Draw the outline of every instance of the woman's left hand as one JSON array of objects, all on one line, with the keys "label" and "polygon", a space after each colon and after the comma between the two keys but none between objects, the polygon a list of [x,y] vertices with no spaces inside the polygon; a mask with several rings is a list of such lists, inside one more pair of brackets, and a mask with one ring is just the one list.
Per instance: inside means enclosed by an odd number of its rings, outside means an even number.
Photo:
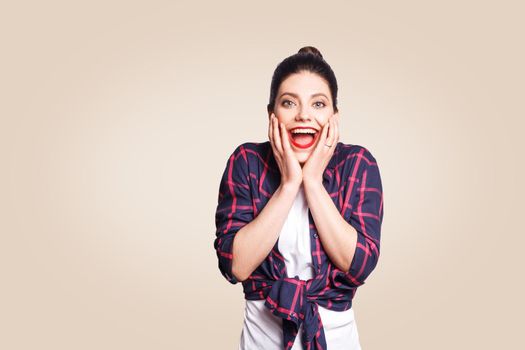
[{"label": "woman's left hand", "polygon": [[[317,182],[322,184],[323,174],[334,152],[335,147],[339,140],[338,119],[338,113],[335,113],[324,126],[319,137],[319,139],[315,148],[308,159],[302,167],[303,179],[303,183],[308,182]],[[325,146],[327,145],[331,145],[331,147]]]}]

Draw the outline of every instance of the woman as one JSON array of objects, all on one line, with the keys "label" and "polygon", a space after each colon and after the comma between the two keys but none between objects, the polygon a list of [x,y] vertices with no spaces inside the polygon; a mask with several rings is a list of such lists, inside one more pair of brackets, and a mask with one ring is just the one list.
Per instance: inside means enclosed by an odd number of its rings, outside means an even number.
[{"label": "woman", "polygon": [[247,142],[238,146],[229,158],[220,184],[217,210],[215,215],[217,231],[214,243],[221,273],[232,284],[242,282],[246,303],[244,322],[239,349],[256,349],[361,349],[351,301],[356,291],[376,266],[379,257],[380,231],[383,215],[383,199],[381,179],[376,160],[365,147],[339,142],[336,76],[318,50],[306,46],[280,63],[273,74],[268,110],[269,120],[268,141],[263,143]]}]

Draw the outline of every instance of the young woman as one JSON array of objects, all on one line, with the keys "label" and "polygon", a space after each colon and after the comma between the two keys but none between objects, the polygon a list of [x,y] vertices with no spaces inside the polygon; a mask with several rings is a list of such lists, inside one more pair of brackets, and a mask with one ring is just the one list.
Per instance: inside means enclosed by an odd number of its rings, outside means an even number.
[{"label": "young woman", "polygon": [[337,83],[334,73],[317,49],[309,46],[282,61],[275,70],[271,84],[270,99],[267,109],[269,118],[268,141],[263,143],[247,142],[238,146],[230,156],[220,183],[216,219],[216,238],[214,242],[222,275],[232,284],[242,282],[246,302],[244,322],[239,348],[243,350],[262,349],[307,349],[354,350],[361,349],[352,304],[355,293],[376,266],[379,257],[381,224],[383,219],[383,191],[377,162],[369,150],[361,145],[339,143],[339,115],[337,107]]}]

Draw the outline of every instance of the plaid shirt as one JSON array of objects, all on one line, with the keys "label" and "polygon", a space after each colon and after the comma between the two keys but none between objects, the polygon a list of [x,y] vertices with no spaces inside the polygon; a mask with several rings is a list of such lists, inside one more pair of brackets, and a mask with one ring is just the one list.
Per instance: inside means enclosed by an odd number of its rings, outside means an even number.
[{"label": "plaid shirt", "polygon": [[[383,195],[379,169],[376,160],[366,148],[358,145],[351,145],[338,142],[333,155],[323,174],[323,184],[341,215],[357,232],[357,244],[354,256],[348,271],[339,270],[330,260],[323,248],[312,215],[308,212],[314,278],[306,281],[296,277],[288,278],[284,259],[279,251],[277,241],[268,256],[253,272],[249,278],[242,282],[245,300],[265,300],[265,305],[275,315],[282,318],[284,349],[291,349],[302,323],[304,327],[302,342],[305,349],[327,349],[323,325],[318,310],[318,304],[330,310],[341,311],[349,310],[358,287],[363,284],[377,264],[380,251],[380,231],[383,218]],[[232,250],[235,234],[245,225],[252,221],[264,207],[280,184],[280,172],[272,151],[270,141],[260,143],[248,142],[238,146],[228,159],[219,187],[218,204],[215,216],[216,226],[216,236],[214,244],[218,259],[218,266],[223,276],[232,284],[239,283],[232,273]]]}]

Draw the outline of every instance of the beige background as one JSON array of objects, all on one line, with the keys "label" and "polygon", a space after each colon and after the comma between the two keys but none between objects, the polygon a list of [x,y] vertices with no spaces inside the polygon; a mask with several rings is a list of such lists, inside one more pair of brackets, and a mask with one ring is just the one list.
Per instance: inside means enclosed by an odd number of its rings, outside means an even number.
[{"label": "beige background", "polygon": [[523,225],[523,95],[524,87],[523,10],[518,1],[401,1],[267,2],[218,2],[183,4],[170,1],[20,2],[0,6],[1,63],[0,68],[0,232],[0,349],[236,349],[241,330],[244,303],[241,285],[231,285],[220,275],[213,246],[218,184],[228,156],[241,141],[267,141],[266,107],[272,71],[281,60],[306,45],[317,46],[335,71],[340,87],[341,141],[366,146],[378,160],[383,181],[385,207],[380,264],[355,296],[354,305],[363,349],[523,349]]}]

